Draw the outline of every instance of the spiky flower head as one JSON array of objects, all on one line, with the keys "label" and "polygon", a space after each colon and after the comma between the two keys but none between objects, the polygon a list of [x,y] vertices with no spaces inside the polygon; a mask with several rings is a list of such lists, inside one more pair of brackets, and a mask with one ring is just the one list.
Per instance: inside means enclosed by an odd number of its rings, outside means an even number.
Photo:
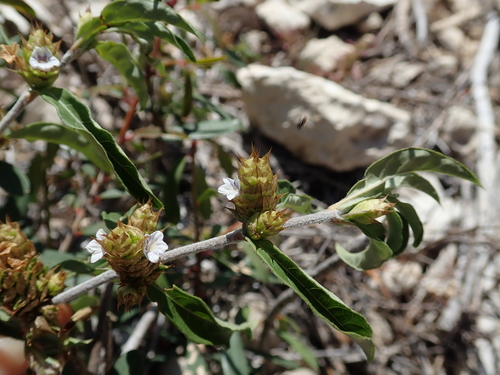
[{"label": "spiky flower head", "polygon": [[19,45],[15,43],[9,46],[5,45],[0,45],[0,59],[4,59],[7,63],[12,64],[17,68],[14,71],[21,75],[32,88],[39,89],[50,87],[57,78],[61,64],[57,57],[57,53],[59,49],[61,41],[54,43],[52,33],[47,33],[41,29],[33,29],[29,36],[27,41],[22,37],[21,57],[19,54]]},{"label": "spiky flower head", "polygon": [[164,268],[158,264],[161,254],[167,250],[168,246],[163,240],[163,233],[155,230],[160,212],[153,212],[152,205],[148,203],[136,209],[129,219],[129,224],[118,221],[117,226],[107,234],[101,228],[96,235],[96,238],[87,245],[87,250],[92,253],[92,262],[103,257],[118,274],[120,278],[120,287],[118,291],[118,305],[124,305],[127,310],[141,302],[148,285],[155,281],[161,274]]},{"label": "spiky flower head", "polygon": [[342,214],[342,218],[350,222],[365,225],[369,224],[374,222],[376,218],[386,215],[393,211],[394,204],[387,201],[386,198],[374,198],[372,199],[368,199],[359,203],[352,208],[349,212]]},{"label": "spiky flower head", "polygon": [[62,271],[56,272],[54,268],[49,270],[37,257],[35,248],[32,242],[27,239],[17,223],[8,221],[0,224],[0,298],[2,302],[2,307],[13,315],[23,319],[28,323],[38,313],[40,308],[52,297],[60,293],[65,288],[66,273]]},{"label": "spiky flower head", "polygon": [[278,175],[272,172],[269,162],[270,153],[267,153],[264,157],[260,158],[257,150],[253,148],[250,157],[246,159],[240,157],[239,162],[238,174],[239,194],[232,199],[235,206],[233,213],[238,220],[245,222],[258,213],[274,210],[279,202],[280,197],[277,193],[278,181]]}]

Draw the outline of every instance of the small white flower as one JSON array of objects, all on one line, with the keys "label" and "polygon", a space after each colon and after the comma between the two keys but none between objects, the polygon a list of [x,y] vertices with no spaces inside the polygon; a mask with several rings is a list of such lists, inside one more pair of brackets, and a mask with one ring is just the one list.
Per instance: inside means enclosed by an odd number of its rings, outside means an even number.
[{"label": "small white flower", "polygon": [[231,200],[238,196],[240,191],[240,184],[237,176],[234,180],[230,178],[223,178],[224,184],[222,185],[218,188],[218,192],[226,196],[228,200]]},{"label": "small white flower", "polygon": [[31,68],[45,72],[49,72],[55,68],[60,68],[60,61],[56,57],[52,55],[51,51],[45,46],[41,47],[36,46],[33,51],[29,59],[29,64]]},{"label": "small white flower", "polygon": [[149,261],[156,264],[159,260],[160,255],[164,253],[168,248],[168,246],[163,240],[164,237],[162,231],[156,231],[151,234],[146,234],[146,240],[144,244],[143,250],[145,255]]},{"label": "small white flower", "polygon": [[[91,241],[90,241],[86,248],[92,255],[91,256],[91,263],[92,263],[96,262],[102,258],[105,252],[102,246],[95,239]],[[105,237],[106,233],[103,229],[99,229],[96,234],[96,239],[99,240],[103,240]]]}]

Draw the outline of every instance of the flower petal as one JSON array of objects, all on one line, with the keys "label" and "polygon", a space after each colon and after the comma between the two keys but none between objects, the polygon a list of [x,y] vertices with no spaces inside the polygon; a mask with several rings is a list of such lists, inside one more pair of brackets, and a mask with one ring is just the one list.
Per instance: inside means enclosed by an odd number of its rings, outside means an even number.
[{"label": "flower petal", "polygon": [[237,176],[234,180],[230,178],[223,178],[223,182],[225,183],[218,188],[218,192],[226,196],[228,200],[232,200],[233,199],[237,196],[239,195],[240,185],[238,178]]},{"label": "flower petal", "polygon": [[148,260],[154,263],[158,262],[160,255],[168,249],[168,245],[163,241],[164,236],[161,231],[156,231],[151,234],[146,234],[146,242],[145,240],[143,251]]},{"label": "flower petal", "polygon": [[102,258],[104,254],[104,252],[96,252],[92,254],[90,262],[93,263],[97,262],[98,260],[102,259]]},{"label": "flower petal", "polygon": [[52,55],[51,51],[45,46],[41,47],[36,46],[33,51],[28,61],[31,68],[45,72],[49,72],[55,68],[60,68],[60,61],[56,57]]}]

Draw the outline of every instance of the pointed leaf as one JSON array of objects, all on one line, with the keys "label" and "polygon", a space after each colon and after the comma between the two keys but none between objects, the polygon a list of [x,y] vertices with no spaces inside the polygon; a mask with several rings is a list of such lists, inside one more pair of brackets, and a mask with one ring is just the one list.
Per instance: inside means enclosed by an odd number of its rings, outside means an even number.
[{"label": "pointed leaf", "polygon": [[0,187],[10,194],[20,196],[22,196],[30,192],[30,182],[27,176],[22,172],[15,166],[4,161],[0,161]]},{"label": "pointed leaf", "polygon": [[403,231],[404,227],[402,218],[398,212],[394,211],[386,215],[388,226],[388,233],[386,241],[387,244],[391,249],[393,253],[398,253],[402,251],[402,245],[407,246],[404,243],[404,233]]},{"label": "pointed leaf", "polygon": [[340,299],[307,274],[299,267],[285,254],[276,247],[268,240],[253,240],[247,237],[246,239],[252,246],[261,259],[270,267],[273,272],[283,283],[291,288],[308,304],[315,314],[322,318],[334,328],[347,335],[361,347],[369,360],[373,359],[375,347],[371,339],[372,335],[372,330],[365,318],[361,315],[348,308]]},{"label": "pointed leaf", "polygon": [[388,181],[386,185],[386,190],[389,194],[394,188],[403,187],[408,187],[416,189],[421,191],[425,193],[440,203],[440,199],[438,193],[430,182],[426,179],[415,173],[411,173],[403,176],[398,176]]},{"label": "pointed leaf", "polygon": [[384,240],[386,235],[386,231],[384,225],[378,221],[374,220],[372,223],[368,224],[352,223],[356,226],[364,233],[367,237],[382,241]]},{"label": "pointed leaf", "polygon": [[121,43],[115,43],[111,41],[100,41],[95,47],[96,50],[102,58],[111,63],[125,78],[129,84],[134,90],[140,101],[141,108],[145,109],[148,98],[148,91],[146,81],[141,69],[137,62],[131,54],[127,46]]},{"label": "pointed leaf", "polygon": [[78,129],[60,124],[41,122],[29,124],[9,134],[7,138],[24,139],[31,142],[38,140],[42,140],[53,143],[65,145],[83,154],[94,164],[100,169],[108,173],[111,171],[111,165],[106,157],[106,153],[101,145],[96,140],[94,136],[86,129]]},{"label": "pointed leaf", "polygon": [[37,16],[35,12],[32,7],[25,2],[21,0],[0,0],[0,4],[4,4],[9,5],[13,7],[19,12],[26,16],[27,18],[31,18],[33,22],[37,17]]},{"label": "pointed leaf", "polygon": [[206,304],[199,298],[191,295],[174,286],[170,289],[163,290],[155,284],[148,285],[147,293],[150,300],[158,303],[159,310],[170,319],[183,334],[190,340],[197,343],[218,346],[229,346],[230,339],[233,332],[243,330],[250,334],[250,329],[248,324],[238,326],[216,319]]},{"label": "pointed leaf", "polygon": [[229,349],[221,352],[221,365],[224,375],[250,375],[250,367],[247,360],[244,349],[244,345],[241,336],[239,332],[235,332],[231,337]]},{"label": "pointed leaf", "polygon": [[338,243],[336,243],[336,250],[338,255],[345,263],[354,268],[361,271],[378,268],[386,261],[391,258],[393,254],[391,249],[385,242],[371,238],[370,239],[370,243],[363,251],[354,253],[348,251]]},{"label": "pointed leaf", "polygon": [[283,331],[279,331],[278,333],[280,337],[292,347],[301,357],[304,362],[312,369],[317,373],[319,372],[319,366],[318,361],[316,357],[312,351],[308,346],[304,344],[303,340],[298,337],[292,333]]},{"label": "pointed leaf", "polygon": [[288,194],[284,200],[278,204],[277,209],[278,210],[285,208],[289,208],[295,211],[300,213],[305,214],[311,213],[312,209],[311,207],[312,197],[306,195]]},{"label": "pointed leaf", "polygon": [[167,179],[163,188],[163,200],[166,217],[168,222],[176,224],[180,221],[180,208],[178,200],[179,189],[179,185],[186,165],[187,159],[185,157],[180,160],[168,174]]},{"label": "pointed leaf", "polygon": [[407,203],[402,202],[394,198],[388,197],[388,200],[396,204],[395,208],[397,209],[403,218],[407,221],[413,232],[414,241],[412,246],[416,247],[420,244],[423,238],[424,230],[422,223],[416,211],[412,205]]},{"label": "pointed leaf", "polygon": [[203,41],[203,36],[170,7],[158,0],[116,0],[106,6],[102,11],[101,16],[103,23],[112,26],[136,22],[162,21],[194,34],[199,39]]},{"label": "pointed leaf", "polygon": [[159,22],[148,22],[146,24],[153,34],[156,36],[180,49],[192,62],[196,62],[197,60],[192,50],[187,42],[181,37],[174,33],[163,24]]},{"label": "pointed leaf", "polygon": [[[346,197],[332,206],[330,208],[345,210],[366,199],[380,195],[390,193],[390,187],[398,184],[398,181],[392,181],[395,177],[409,175],[414,176],[414,172],[423,171],[429,171],[453,176],[467,180],[481,186],[480,182],[474,174],[462,164],[451,158],[437,152],[430,150],[418,148],[407,148],[392,153],[374,163],[366,170],[364,179],[358,181],[348,193]],[[434,198],[435,193],[429,186],[422,182],[422,178],[409,177],[409,183],[415,183]]]},{"label": "pointed leaf", "polygon": [[151,199],[156,208],[161,208],[162,204],[147,185],[139,173],[136,167],[116,143],[112,135],[93,120],[90,114],[90,109],[68,90],[53,87],[45,90],[37,90],[43,99],[55,107],[60,118],[65,125],[79,130],[86,129],[92,134],[98,143],[102,145],[117,177],[132,196],[142,203]]}]

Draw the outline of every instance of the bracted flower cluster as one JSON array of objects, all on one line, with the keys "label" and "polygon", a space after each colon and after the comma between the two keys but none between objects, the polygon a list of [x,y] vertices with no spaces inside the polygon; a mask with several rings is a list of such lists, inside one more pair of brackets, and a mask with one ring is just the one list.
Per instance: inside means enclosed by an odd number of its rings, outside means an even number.
[{"label": "bracted flower cluster", "polygon": [[[164,253],[168,249],[168,245],[163,241],[163,233],[160,231],[156,231],[151,234],[145,234],[145,240],[143,246],[143,252],[145,256],[150,262],[155,263],[159,262],[160,255]],[[99,242],[104,240],[106,236],[106,232],[102,229],[99,229],[96,234],[96,238],[89,242],[86,248],[91,254],[91,263],[94,263],[104,257],[105,251],[103,247]]]},{"label": "bracted flower cluster", "polygon": [[50,87],[57,78],[61,64],[59,60],[56,56],[60,46],[61,41],[54,43],[52,40],[54,35],[45,33],[42,29],[32,30],[27,40],[23,39],[21,48],[22,56],[19,56],[18,52],[20,46],[15,43],[9,46],[5,45],[0,45],[0,59],[4,60],[8,63],[14,65],[15,69],[14,71],[21,75],[32,88],[39,89]]},{"label": "bracted flower cluster", "polygon": [[91,262],[95,262],[103,258],[107,260],[110,266],[116,271],[120,278],[120,287],[118,291],[118,305],[124,304],[127,309],[141,301],[146,292],[147,286],[156,280],[165,268],[158,264],[161,256],[168,248],[162,231],[155,230],[160,212],[154,212],[150,202],[137,208],[129,219],[128,224],[118,221],[116,228],[107,233],[102,229],[98,230],[95,238],[85,247],[91,254]]},{"label": "bracted flower cluster", "polygon": [[224,184],[218,188],[218,192],[225,195],[236,207],[231,210],[237,219],[244,224],[245,234],[255,239],[268,238],[278,233],[283,229],[283,225],[286,221],[284,210],[280,211],[275,211],[281,196],[277,194],[278,182],[278,178],[277,174],[273,174],[269,164],[269,153],[260,159],[257,151],[253,149],[250,157],[246,159],[242,158],[239,159],[238,175],[234,180],[229,178],[223,178]]}]

